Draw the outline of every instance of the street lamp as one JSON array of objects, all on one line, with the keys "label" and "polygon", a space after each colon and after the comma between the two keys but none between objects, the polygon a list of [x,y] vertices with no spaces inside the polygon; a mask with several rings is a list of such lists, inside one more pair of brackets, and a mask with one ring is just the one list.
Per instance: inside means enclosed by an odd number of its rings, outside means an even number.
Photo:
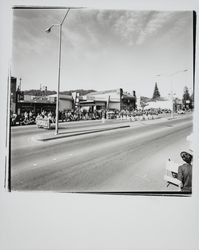
[{"label": "street lamp", "polygon": [[[171,79],[171,91],[170,96],[171,94],[172,107],[171,116],[173,119],[174,115],[174,99],[175,93],[173,91],[173,82]],[[183,70],[177,71],[170,74],[161,74],[155,75],[158,77],[164,75],[170,77],[171,77],[177,74],[189,71],[189,69],[185,69]]]},{"label": "street lamp", "polygon": [[68,15],[70,8],[69,8],[66,13],[63,19],[60,23],[56,24],[53,24],[45,30],[45,32],[50,33],[53,27],[55,26],[59,26],[59,53],[58,70],[58,76],[57,91],[56,108],[56,118],[55,135],[59,134],[58,133],[58,129],[59,115],[59,100],[60,84],[60,77],[61,61],[61,50],[62,34],[62,26],[65,20],[67,15]]},{"label": "street lamp", "polygon": [[[172,83],[171,88],[171,94],[172,106],[172,110],[171,117],[174,118],[174,99],[175,93],[173,91],[173,80],[171,80],[171,85]],[[184,69],[184,70],[174,72],[169,75],[169,76],[174,77],[172,76],[176,75],[180,73],[183,73],[188,71],[188,69]]]},{"label": "street lamp", "polygon": [[172,109],[171,112],[171,118],[174,118],[174,96],[176,95],[173,91],[172,89],[170,94],[171,96]]}]

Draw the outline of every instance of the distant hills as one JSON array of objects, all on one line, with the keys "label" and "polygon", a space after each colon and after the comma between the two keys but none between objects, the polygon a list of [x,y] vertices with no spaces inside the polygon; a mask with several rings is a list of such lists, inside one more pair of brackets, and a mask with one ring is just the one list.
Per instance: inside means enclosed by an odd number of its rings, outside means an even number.
[{"label": "distant hills", "polygon": [[149,101],[152,99],[147,97],[141,96],[140,97],[140,101],[144,102],[145,103],[149,102]]},{"label": "distant hills", "polygon": [[[25,95],[40,96],[49,95],[53,95],[57,93],[58,92],[49,90],[43,91],[39,89],[32,89],[30,90],[25,90],[24,93]],[[88,90],[80,89],[75,89],[77,90],[61,91],[60,90],[60,94],[71,95],[72,95],[72,92],[77,92],[81,95],[85,95],[92,92],[94,92],[96,91],[92,89]]]},{"label": "distant hills", "polygon": [[52,91],[48,90],[47,91],[43,91],[39,89],[33,89],[29,90],[25,90],[23,91],[25,95],[40,96],[47,95],[51,95],[56,94],[56,91]]},{"label": "distant hills", "polygon": [[72,95],[72,92],[76,92],[80,94],[80,96],[85,95],[92,92],[93,92],[97,91],[92,89],[88,90],[80,89],[75,89],[77,90],[72,90],[60,92],[62,94],[68,95]]},{"label": "distant hills", "polygon": [[155,99],[142,96],[141,95],[140,100],[145,103],[155,101],[165,101],[166,99],[167,98],[161,97],[155,98]]}]

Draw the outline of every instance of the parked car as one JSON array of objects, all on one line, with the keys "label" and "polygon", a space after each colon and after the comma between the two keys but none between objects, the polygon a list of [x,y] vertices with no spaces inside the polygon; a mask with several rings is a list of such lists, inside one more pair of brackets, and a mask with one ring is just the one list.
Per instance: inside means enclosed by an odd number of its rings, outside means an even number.
[{"label": "parked car", "polygon": [[178,110],[178,112],[176,113],[181,114],[185,114],[185,111],[183,110]]},{"label": "parked car", "polygon": [[112,119],[116,118],[115,112],[113,111],[108,111],[107,113],[107,117],[108,119]]}]

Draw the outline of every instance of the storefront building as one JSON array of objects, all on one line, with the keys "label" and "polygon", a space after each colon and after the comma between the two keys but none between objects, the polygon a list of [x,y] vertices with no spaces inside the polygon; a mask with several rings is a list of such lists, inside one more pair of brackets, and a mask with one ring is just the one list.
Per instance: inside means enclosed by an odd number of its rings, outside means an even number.
[{"label": "storefront building", "polygon": [[[80,96],[78,92],[75,92],[71,95],[67,95],[59,94],[59,110],[60,112],[80,110],[85,111],[88,113],[93,113],[97,111],[117,111],[126,110],[131,111],[136,109],[136,95],[134,90],[132,94],[124,92],[122,88],[115,89],[102,91],[91,92],[84,96]],[[57,95],[45,95],[39,96],[27,95],[22,91],[18,87],[16,90],[16,85],[17,79],[13,77],[11,79],[11,106],[10,104],[12,114],[22,115],[26,112],[31,112],[36,115],[40,114],[44,111],[48,112],[55,113],[56,105],[56,101]]]},{"label": "storefront building", "polygon": [[111,110],[116,111],[127,110],[131,110],[129,111],[136,109],[136,97],[135,92],[134,90],[132,95],[131,93],[124,92],[122,88],[118,88],[120,89],[116,89],[103,91],[92,92],[84,96],[80,96],[79,99],[79,105],[81,109],[85,109],[90,110],[90,112],[98,111],[103,110]]},{"label": "storefront building", "polygon": [[[25,112],[33,112],[35,115],[43,113],[41,112],[43,111],[55,113],[56,105],[56,97],[54,96],[36,96],[24,95],[24,99],[22,100],[18,100],[16,106],[16,114],[19,115],[23,114]],[[73,101],[72,96],[66,95],[60,95],[59,104],[59,109],[62,113],[62,111],[71,110],[73,106]]]},{"label": "storefront building", "polygon": [[[22,115],[26,112],[31,112],[36,115],[42,113],[42,111],[50,112],[55,113],[56,105],[56,94],[47,96],[45,95],[41,96],[25,95],[23,91],[21,91],[19,87],[17,89],[17,78],[13,77],[11,77],[10,96],[10,107],[11,115],[14,114],[21,116]],[[73,97],[70,95],[61,95],[60,93],[59,100],[59,109],[61,112],[73,109],[74,105]]]}]

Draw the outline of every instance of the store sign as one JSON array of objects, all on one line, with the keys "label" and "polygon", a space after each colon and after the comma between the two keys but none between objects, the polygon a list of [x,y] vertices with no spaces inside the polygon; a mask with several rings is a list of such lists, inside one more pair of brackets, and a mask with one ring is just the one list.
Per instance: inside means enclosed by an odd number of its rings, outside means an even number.
[{"label": "store sign", "polygon": [[87,95],[87,99],[91,100],[95,100],[95,96],[89,95]]},{"label": "store sign", "polygon": [[32,100],[37,101],[46,101],[47,99],[47,97],[45,96],[34,96],[33,95]]}]

